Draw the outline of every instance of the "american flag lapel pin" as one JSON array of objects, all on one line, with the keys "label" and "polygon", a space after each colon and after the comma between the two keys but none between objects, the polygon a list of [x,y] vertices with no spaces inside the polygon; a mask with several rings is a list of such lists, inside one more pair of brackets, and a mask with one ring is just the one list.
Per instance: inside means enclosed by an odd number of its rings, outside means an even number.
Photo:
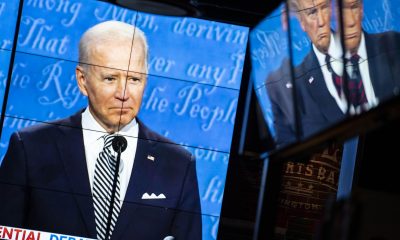
[{"label": "american flag lapel pin", "polygon": [[147,155],[147,159],[153,161],[155,160],[155,157],[151,155]]}]

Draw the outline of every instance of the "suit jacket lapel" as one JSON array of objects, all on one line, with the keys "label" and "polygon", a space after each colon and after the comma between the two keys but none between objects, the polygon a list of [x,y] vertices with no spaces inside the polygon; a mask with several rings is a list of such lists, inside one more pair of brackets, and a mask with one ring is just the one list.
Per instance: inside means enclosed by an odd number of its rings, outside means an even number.
[{"label": "suit jacket lapel", "polygon": [[[141,121],[137,119],[139,126],[139,134],[134,163],[128,187],[122,208],[114,231],[111,239],[128,239],[130,236],[124,236],[128,226],[133,226],[135,222],[132,217],[137,207],[142,204],[141,201],[142,195],[149,189],[149,185],[152,181],[156,167],[158,166],[157,153],[155,150],[157,143],[154,138],[153,139],[150,132]],[[149,155],[154,157],[154,161],[148,159]]]},{"label": "suit jacket lapel", "polygon": [[81,213],[81,216],[84,220],[88,235],[92,238],[96,238],[94,210],[90,187],[87,167],[86,163],[81,122],[81,114],[78,113],[62,123],[62,125],[58,126],[63,135],[59,138],[56,141],[60,156],[65,168],[72,192],[76,200]]},{"label": "suit jacket lapel", "polygon": [[335,122],[345,116],[338,106],[335,100],[331,95],[327,88],[318,60],[313,50],[306,56],[305,63],[306,61],[304,72],[307,72],[304,77],[306,81],[305,83],[310,94],[314,101],[318,106],[320,110],[328,122]]}]

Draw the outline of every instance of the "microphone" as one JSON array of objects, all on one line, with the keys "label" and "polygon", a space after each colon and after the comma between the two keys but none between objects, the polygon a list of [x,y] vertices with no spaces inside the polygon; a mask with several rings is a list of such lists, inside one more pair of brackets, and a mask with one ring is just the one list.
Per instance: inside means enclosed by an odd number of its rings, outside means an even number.
[{"label": "microphone", "polygon": [[113,150],[118,153],[121,153],[125,151],[127,147],[127,141],[125,137],[118,135],[113,138],[112,143]]},{"label": "microphone", "polygon": [[[118,172],[122,172],[122,168],[120,168],[121,160],[120,162],[121,153],[126,150],[127,146],[127,141],[125,137],[118,135],[113,138],[112,143],[112,147],[115,152],[117,152],[117,156],[114,173],[113,180],[111,196],[111,199],[108,213],[105,237],[105,239],[108,239],[110,235],[110,229],[112,217],[113,210],[116,199],[115,200],[115,195],[117,186],[118,176]],[[116,170],[119,169],[119,171]]]}]

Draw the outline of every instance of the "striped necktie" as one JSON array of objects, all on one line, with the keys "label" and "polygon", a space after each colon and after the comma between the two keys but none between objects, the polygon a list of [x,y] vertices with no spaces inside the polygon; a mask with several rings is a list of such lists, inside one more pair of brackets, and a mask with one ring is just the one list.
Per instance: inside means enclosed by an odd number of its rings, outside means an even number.
[{"label": "striped necktie", "polygon": [[366,103],[368,102],[366,97],[365,90],[363,84],[359,67],[359,64],[360,56],[356,54],[351,57],[349,61],[351,64],[352,68],[352,72],[348,82],[349,95],[350,103],[351,104],[355,107],[361,106]]},{"label": "striped necktie", "polygon": [[328,54],[326,54],[325,59],[327,66],[328,71],[331,73],[332,79],[333,82],[339,96],[340,98],[342,94],[342,88],[343,82],[342,77],[335,73],[335,72],[332,67],[331,62],[331,56]]},{"label": "striped necktie", "polygon": [[[116,163],[116,156],[113,155],[112,142],[114,135],[103,135],[104,142],[104,146],[98,157],[95,165],[95,169],[93,185],[93,199],[95,214],[95,219],[97,235],[97,239],[102,240],[109,240],[115,227],[121,207],[120,194],[120,178],[118,173],[116,186],[115,199],[112,210],[111,208],[110,210],[112,189]],[[112,212],[110,224],[108,221],[110,211]]]}]

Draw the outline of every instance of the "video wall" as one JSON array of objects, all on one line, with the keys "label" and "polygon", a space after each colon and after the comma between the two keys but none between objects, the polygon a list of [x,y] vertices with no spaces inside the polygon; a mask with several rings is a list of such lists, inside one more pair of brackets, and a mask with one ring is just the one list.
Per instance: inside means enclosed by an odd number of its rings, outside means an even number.
[{"label": "video wall", "polygon": [[[400,70],[400,44],[399,31],[400,5],[398,1],[388,0],[379,1],[365,0],[343,0],[340,7],[338,1],[322,0],[315,1],[303,0],[288,0],[288,11],[284,3],[255,27],[250,34],[250,41],[252,65],[252,75],[257,95],[262,107],[265,119],[275,140],[277,148],[311,137],[347,119],[372,109],[399,94],[400,79],[398,74]],[[343,29],[340,29],[340,12],[343,17]],[[293,66],[293,76],[291,70]]]},{"label": "video wall", "polygon": [[[172,17],[155,15],[130,10],[101,1],[87,0],[38,0],[12,1],[0,0],[0,80],[0,102],[4,112],[0,148],[1,163],[7,150],[11,134],[34,125],[52,124],[52,121],[70,116],[84,109],[88,104],[88,99],[79,90],[76,80],[76,67],[78,63],[78,44],[83,33],[89,28],[101,22],[112,20],[121,21],[135,26],[144,32],[149,45],[147,82],[138,119],[151,129],[192,153],[196,160],[197,177],[201,207],[202,231],[202,239],[216,239],[220,213],[238,100],[244,59],[249,31],[247,27],[209,21],[186,17]],[[19,26],[16,26],[19,4],[24,4]],[[15,52],[13,52],[14,34],[17,29],[18,37]],[[34,169],[50,176],[56,175],[43,169]],[[2,199],[13,196],[2,195]],[[153,230],[151,226],[143,232]],[[172,143],[158,142],[159,145]],[[14,53],[14,61],[9,61]],[[5,92],[7,84],[10,90]],[[41,230],[39,225],[35,230]]]}]

